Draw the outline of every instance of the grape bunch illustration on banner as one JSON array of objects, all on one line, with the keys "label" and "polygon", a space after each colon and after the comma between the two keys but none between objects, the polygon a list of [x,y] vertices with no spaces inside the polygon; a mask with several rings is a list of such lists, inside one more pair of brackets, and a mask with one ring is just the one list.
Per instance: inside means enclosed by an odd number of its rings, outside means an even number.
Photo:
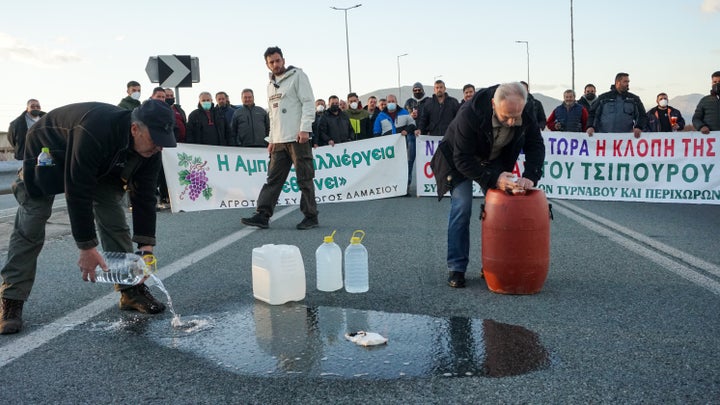
[{"label": "grape bunch illustration on banner", "polygon": [[206,173],[209,169],[207,166],[207,161],[203,161],[200,157],[196,157],[183,153],[178,153],[178,166],[187,168],[178,172],[178,179],[181,186],[185,186],[179,197],[182,201],[186,195],[194,202],[201,194],[207,201],[212,197],[212,189],[208,184],[208,178]]}]

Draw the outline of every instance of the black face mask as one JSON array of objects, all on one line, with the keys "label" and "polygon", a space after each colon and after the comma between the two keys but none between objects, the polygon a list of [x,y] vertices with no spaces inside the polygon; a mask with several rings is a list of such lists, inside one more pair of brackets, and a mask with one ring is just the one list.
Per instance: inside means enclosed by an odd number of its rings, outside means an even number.
[{"label": "black face mask", "polygon": [[585,98],[590,101],[594,100],[596,98],[596,94],[594,93],[589,93],[585,95]]},{"label": "black face mask", "polygon": [[40,110],[31,110],[30,113],[31,116],[36,117],[40,116],[42,113],[42,111]]},{"label": "black face mask", "polygon": [[338,112],[340,109],[338,105],[331,105],[328,110],[333,113]]},{"label": "black face mask", "polygon": [[168,105],[172,106],[175,102],[175,98],[166,98],[165,101]]},{"label": "black face mask", "polygon": [[426,94],[422,91],[418,92],[413,92],[413,96],[418,100],[422,98],[422,97]]},{"label": "black face mask", "polygon": [[716,83],[716,84],[712,86],[711,93],[714,93],[714,95],[720,95],[720,83]]}]

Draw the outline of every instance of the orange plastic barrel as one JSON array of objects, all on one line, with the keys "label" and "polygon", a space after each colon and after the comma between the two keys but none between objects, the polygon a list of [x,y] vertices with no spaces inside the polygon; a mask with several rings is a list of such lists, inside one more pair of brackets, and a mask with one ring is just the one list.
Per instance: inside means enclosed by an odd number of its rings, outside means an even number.
[{"label": "orange plastic barrel", "polygon": [[534,294],[541,290],[548,274],[550,257],[550,226],[551,212],[544,192],[538,189],[528,190],[526,194],[511,195],[503,191],[491,189],[486,194],[482,217],[482,267],[488,287],[493,292],[505,294]]}]

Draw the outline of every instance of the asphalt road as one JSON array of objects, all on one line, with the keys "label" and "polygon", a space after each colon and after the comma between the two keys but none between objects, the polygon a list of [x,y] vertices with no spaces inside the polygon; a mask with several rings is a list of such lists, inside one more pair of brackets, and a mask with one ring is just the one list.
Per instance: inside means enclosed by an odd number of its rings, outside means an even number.
[{"label": "asphalt road", "polygon": [[[3,403],[166,403],[170,404],[223,403],[302,404],[359,403],[714,403],[720,398],[720,354],[718,350],[720,294],[720,206],[553,201],[550,272],[542,291],[534,295],[504,295],[490,292],[480,276],[480,223],[473,222],[471,270],[466,289],[451,289],[445,285],[446,218],[450,201],[411,197],[320,206],[320,228],[300,232],[293,227],[302,217],[296,207],[279,208],[268,231],[243,227],[239,221],[248,209],[159,215],[159,275],[171,295],[177,313],[197,329],[175,330],[169,325],[173,315],[146,316],[117,310],[118,295],[108,286],[82,283],[76,263],[77,255],[63,210],[57,210],[40,260],[35,288],[24,309],[25,330],[18,335],[0,336],[0,375]],[[252,248],[268,243],[297,245],[304,258],[307,291],[304,301],[272,307],[253,298],[251,270]],[[370,258],[370,289],[368,293],[322,292],[315,290],[315,248],[336,228],[338,242],[344,249],[353,230],[364,229]],[[344,340],[343,334],[362,328],[389,337],[388,345],[367,350]],[[7,235],[11,219],[6,219],[0,234]],[[475,218],[482,201],[476,200]]]}]

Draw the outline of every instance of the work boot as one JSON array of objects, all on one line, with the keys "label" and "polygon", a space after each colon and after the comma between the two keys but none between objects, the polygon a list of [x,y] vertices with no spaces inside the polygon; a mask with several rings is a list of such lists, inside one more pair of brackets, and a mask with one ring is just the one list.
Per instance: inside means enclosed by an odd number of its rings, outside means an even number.
[{"label": "work boot", "polygon": [[22,312],[24,301],[2,298],[1,306],[0,325],[0,334],[11,334],[19,332],[22,328]]},{"label": "work boot", "polygon": [[165,311],[165,305],[154,298],[150,293],[148,287],[144,284],[140,284],[127,289],[121,290],[120,307],[121,310],[134,310],[148,314],[156,314]]},{"label": "work boot", "polygon": [[241,221],[244,224],[248,226],[254,226],[259,228],[266,229],[269,227],[269,221],[268,217],[258,212],[256,212],[253,216],[246,218],[242,218]]},{"label": "work boot", "polygon": [[297,224],[296,228],[300,230],[306,230],[318,227],[319,223],[318,222],[317,216],[315,217],[311,217],[313,218],[306,217],[298,224]]},{"label": "work boot", "polygon": [[453,288],[464,288],[465,286],[465,272],[451,271],[449,272],[448,281],[448,285]]}]

